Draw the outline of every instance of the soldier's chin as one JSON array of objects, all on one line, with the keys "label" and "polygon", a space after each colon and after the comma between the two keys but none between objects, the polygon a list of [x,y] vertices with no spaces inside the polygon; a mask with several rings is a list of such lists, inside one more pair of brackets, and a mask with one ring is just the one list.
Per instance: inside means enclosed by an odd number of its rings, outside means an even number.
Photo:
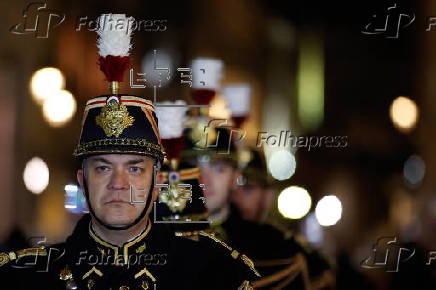
[{"label": "soldier's chin", "polygon": [[106,224],[107,224],[114,227],[122,227],[130,225],[134,220],[125,220],[127,219],[121,220],[115,220],[111,219],[106,222]]},{"label": "soldier's chin", "polygon": [[102,221],[111,226],[120,227],[130,225],[135,219],[136,218],[129,215],[123,215],[117,214],[119,215],[112,215],[104,216],[104,219],[103,217]]}]

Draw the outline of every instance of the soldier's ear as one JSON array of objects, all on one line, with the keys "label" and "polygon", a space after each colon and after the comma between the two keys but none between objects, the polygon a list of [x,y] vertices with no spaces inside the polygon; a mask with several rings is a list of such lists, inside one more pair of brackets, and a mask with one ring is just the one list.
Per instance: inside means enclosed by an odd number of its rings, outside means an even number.
[{"label": "soldier's ear", "polygon": [[157,171],[155,177],[155,183],[150,185],[154,187],[153,190],[153,195],[152,200],[155,201],[158,197],[160,189],[160,188],[155,185],[158,184],[163,184],[164,182],[164,178],[161,172],[159,171]]},{"label": "soldier's ear", "polygon": [[164,180],[164,178],[163,174],[159,171],[157,174],[156,179],[156,184],[163,184]]},{"label": "soldier's ear", "polygon": [[271,188],[266,188],[268,189],[264,189],[264,191],[262,203],[262,207],[265,212],[269,212],[273,205],[276,197],[276,192],[275,190]]},{"label": "soldier's ear", "polygon": [[237,189],[238,183],[238,179],[241,174],[241,171],[238,169],[233,169],[233,171],[231,183],[231,189],[233,190]]},{"label": "soldier's ear", "polygon": [[78,169],[77,171],[76,178],[77,176],[77,180],[81,188],[83,188],[83,178],[84,174],[83,169]]}]

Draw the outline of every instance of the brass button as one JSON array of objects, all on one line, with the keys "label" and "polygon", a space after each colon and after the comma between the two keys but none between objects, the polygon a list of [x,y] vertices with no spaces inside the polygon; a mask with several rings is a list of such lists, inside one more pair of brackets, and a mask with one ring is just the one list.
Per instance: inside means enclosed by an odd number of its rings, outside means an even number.
[{"label": "brass button", "polygon": [[66,281],[72,279],[73,275],[72,277],[71,269],[70,271],[67,266],[66,267],[62,269],[59,276],[61,280]]},{"label": "brass button", "polygon": [[87,283],[87,285],[88,289],[92,289],[94,286],[95,285],[95,281],[93,279],[89,279]]},{"label": "brass button", "polygon": [[8,263],[10,259],[10,256],[8,254],[4,253],[0,253],[0,267]]},{"label": "brass button", "polygon": [[71,279],[67,281],[66,284],[66,289],[69,290],[77,290],[78,288],[74,280]]},{"label": "brass button", "polygon": [[142,281],[142,285],[141,285],[143,290],[147,290],[149,287],[147,282],[146,281]]}]

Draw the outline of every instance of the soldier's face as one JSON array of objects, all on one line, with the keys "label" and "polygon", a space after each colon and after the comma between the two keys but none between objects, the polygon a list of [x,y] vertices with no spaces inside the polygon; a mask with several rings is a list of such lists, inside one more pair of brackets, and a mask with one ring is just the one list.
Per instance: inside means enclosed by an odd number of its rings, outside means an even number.
[{"label": "soldier's face", "polygon": [[229,201],[230,192],[235,188],[236,184],[236,180],[239,172],[230,165],[224,162],[216,161],[218,162],[201,163],[201,172],[205,186],[204,191],[205,200],[206,206],[210,213],[214,213],[218,211],[227,205]]},{"label": "soldier's face", "polygon": [[260,186],[256,184],[247,184],[242,186],[238,186],[231,196],[231,199],[238,208],[243,218],[247,220],[256,221],[260,219],[262,208],[262,200],[264,189]]},{"label": "soldier's face", "polygon": [[263,221],[266,217],[274,201],[275,193],[273,189],[262,186],[255,182],[250,182],[242,186],[238,186],[232,194],[231,197],[232,202],[237,206],[243,218],[250,221],[259,222]]},{"label": "soldier's face", "polygon": [[88,187],[90,203],[97,217],[107,224],[114,226],[124,226],[133,222],[141,213],[145,206],[145,202],[147,198],[152,181],[153,167],[154,163],[152,159],[144,156],[125,154],[105,154],[89,157],[85,162],[85,172],[79,170],[77,175],[80,185],[83,186],[83,175],[85,175]]}]

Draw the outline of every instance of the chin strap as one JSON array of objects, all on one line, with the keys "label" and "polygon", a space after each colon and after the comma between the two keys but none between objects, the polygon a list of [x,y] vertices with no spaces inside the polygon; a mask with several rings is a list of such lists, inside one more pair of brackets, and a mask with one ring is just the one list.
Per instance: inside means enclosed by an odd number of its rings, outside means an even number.
[{"label": "chin strap", "polygon": [[154,188],[155,178],[155,171],[153,167],[152,178],[146,202],[146,204],[143,210],[139,216],[130,224],[123,226],[112,226],[104,222],[99,218],[97,216],[91,205],[89,197],[88,187],[85,175],[84,166],[82,162],[83,178],[83,183],[84,187],[83,189],[85,197],[87,202],[88,208],[90,213],[98,223],[104,227],[109,230],[126,230],[134,226],[140,222],[145,216],[148,209],[151,203],[152,197],[152,193]]}]

